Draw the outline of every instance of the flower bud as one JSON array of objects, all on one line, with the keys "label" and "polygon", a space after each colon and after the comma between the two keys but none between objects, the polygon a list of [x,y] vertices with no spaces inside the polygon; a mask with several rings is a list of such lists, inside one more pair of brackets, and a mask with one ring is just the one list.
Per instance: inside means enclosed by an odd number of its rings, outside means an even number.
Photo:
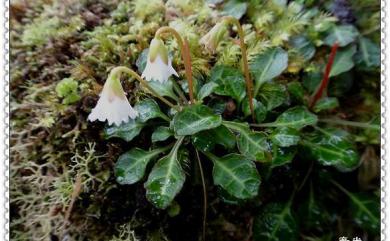
[{"label": "flower bud", "polygon": [[213,53],[215,52],[217,47],[219,43],[223,38],[227,32],[227,28],[224,22],[219,22],[221,23],[218,23],[205,35],[200,39],[200,44],[204,45],[207,50]]}]

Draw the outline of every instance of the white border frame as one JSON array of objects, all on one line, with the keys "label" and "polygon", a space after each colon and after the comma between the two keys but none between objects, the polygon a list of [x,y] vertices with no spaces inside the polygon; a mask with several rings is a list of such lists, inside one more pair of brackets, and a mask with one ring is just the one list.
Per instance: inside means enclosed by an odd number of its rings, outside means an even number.
[{"label": "white border frame", "polygon": [[[5,0],[0,6],[0,12],[4,13],[0,20],[0,31],[2,35],[0,39],[0,67],[1,65],[0,74],[1,78],[0,83],[1,87],[0,96],[0,109],[1,115],[0,128],[2,132],[0,146],[1,151],[0,174],[0,237],[4,237],[4,240],[9,240],[9,165],[9,94],[9,49],[9,8],[10,0]],[[388,185],[389,179],[387,174],[390,169],[390,153],[389,144],[386,140],[386,135],[390,129],[390,114],[388,110],[390,106],[390,90],[387,83],[389,81],[390,71],[388,67],[390,64],[390,59],[386,57],[389,52],[387,47],[390,30],[389,22],[390,18],[390,3],[386,4],[386,0],[381,0],[381,29],[382,33],[381,56],[382,66],[381,77],[381,120],[382,131],[381,140],[381,240],[386,241],[389,236],[390,239],[390,229],[386,228],[390,222],[390,217],[388,213],[390,200],[389,196],[390,190],[390,186]]]},{"label": "white border frame", "polygon": [[0,10],[3,14],[0,20],[0,27],[1,37],[0,42],[1,46],[0,51],[1,81],[0,105],[1,115],[0,128],[3,135],[0,135],[2,138],[0,144],[1,153],[0,174],[0,237],[4,237],[4,240],[9,240],[9,201],[8,203],[9,195],[9,174],[8,170],[9,156],[9,97],[9,89],[9,35],[9,0],[5,0],[0,6]]}]

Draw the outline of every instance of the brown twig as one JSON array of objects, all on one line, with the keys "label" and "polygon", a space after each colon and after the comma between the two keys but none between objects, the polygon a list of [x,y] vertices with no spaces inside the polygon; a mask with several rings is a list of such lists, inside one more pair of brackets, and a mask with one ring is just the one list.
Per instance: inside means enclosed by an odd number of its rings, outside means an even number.
[{"label": "brown twig", "polygon": [[337,42],[333,44],[329,58],[328,62],[326,66],[325,72],[322,80],[317,90],[313,95],[310,102],[310,108],[312,108],[316,103],[323,95],[324,92],[327,88],[329,81],[329,77],[332,67],[339,45]]},{"label": "brown twig", "polygon": [[249,101],[249,105],[252,117],[252,120],[255,121],[254,107],[253,104],[253,84],[252,80],[250,76],[249,67],[248,63],[246,46],[244,41],[245,35],[245,34],[240,23],[236,18],[229,16],[225,17],[224,17],[223,21],[227,22],[225,23],[230,23],[236,26],[237,28],[237,32],[239,36],[240,42],[240,46],[242,54],[243,66],[243,70],[245,78],[246,83],[247,93]]}]

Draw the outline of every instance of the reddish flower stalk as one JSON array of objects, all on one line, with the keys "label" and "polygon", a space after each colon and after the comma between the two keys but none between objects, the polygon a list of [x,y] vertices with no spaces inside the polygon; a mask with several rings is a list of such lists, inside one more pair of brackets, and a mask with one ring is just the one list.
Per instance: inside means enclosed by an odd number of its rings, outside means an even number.
[{"label": "reddish flower stalk", "polygon": [[337,42],[333,44],[329,58],[328,62],[326,66],[325,72],[322,80],[319,86],[316,91],[312,96],[310,103],[310,108],[312,108],[316,103],[323,95],[324,92],[327,88],[329,81],[329,77],[332,67],[336,54],[339,45]]}]

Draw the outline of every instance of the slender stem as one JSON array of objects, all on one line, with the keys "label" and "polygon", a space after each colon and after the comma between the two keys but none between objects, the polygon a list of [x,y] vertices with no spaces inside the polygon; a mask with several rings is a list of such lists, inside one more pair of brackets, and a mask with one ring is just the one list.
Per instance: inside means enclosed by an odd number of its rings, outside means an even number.
[{"label": "slender stem", "polygon": [[193,83],[192,74],[191,61],[190,52],[187,40],[182,38],[178,32],[174,29],[170,27],[165,26],[160,28],[156,31],[155,36],[156,38],[161,36],[161,35],[165,33],[169,33],[173,35],[177,41],[180,49],[181,49],[181,53],[185,69],[186,77],[188,84],[190,100],[191,104],[195,103],[195,101],[193,91]]},{"label": "slender stem", "polygon": [[326,91],[328,85],[330,72],[331,72],[332,67],[336,54],[339,45],[337,42],[333,44],[329,58],[328,63],[327,63],[324,75],[319,87],[318,87],[316,92],[313,95],[310,102],[310,107],[311,109],[322,96],[324,91]]},{"label": "slender stem", "polygon": [[206,224],[207,216],[207,195],[205,181],[203,170],[201,162],[199,155],[199,153],[197,149],[195,149],[196,154],[198,163],[199,166],[202,183],[203,193],[203,225],[202,236],[202,240],[204,241],[206,240],[205,237]]},{"label": "slender stem", "polygon": [[365,128],[369,129],[380,130],[380,126],[378,125],[377,125],[366,123],[357,122],[345,120],[332,118],[326,118],[322,119],[319,119],[319,122],[329,123],[330,124],[343,125],[356,127],[361,128]]},{"label": "slender stem", "polygon": [[172,80],[173,86],[173,87],[184,103],[188,103],[188,101],[180,87],[177,83],[176,81]]},{"label": "slender stem", "polygon": [[237,28],[237,32],[239,36],[240,42],[240,46],[242,54],[243,66],[243,70],[246,82],[247,93],[249,101],[249,105],[252,116],[252,120],[255,121],[254,107],[253,104],[253,83],[250,76],[249,68],[248,63],[246,46],[244,40],[245,36],[244,32],[240,23],[236,18],[229,16],[225,17],[224,17],[223,21],[229,24],[234,24]]},{"label": "slender stem", "polygon": [[118,66],[111,70],[110,75],[116,75],[119,77],[121,73],[126,73],[133,77],[141,83],[141,85],[151,92],[152,96],[153,95],[172,108],[179,111],[179,108],[166,99],[160,95],[152,88],[150,86],[147,82],[139,76],[136,72],[132,70],[127,67],[123,66]]}]

